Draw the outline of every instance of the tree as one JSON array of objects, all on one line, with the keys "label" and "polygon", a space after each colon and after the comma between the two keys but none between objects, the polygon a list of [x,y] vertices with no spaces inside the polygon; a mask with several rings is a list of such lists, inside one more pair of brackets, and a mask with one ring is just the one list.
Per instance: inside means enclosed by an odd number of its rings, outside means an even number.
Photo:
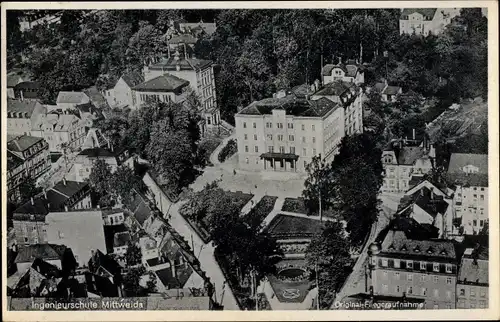
[{"label": "tree", "polygon": [[134,190],[138,190],[139,192],[143,192],[147,189],[145,185],[141,178],[137,176],[131,168],[125,165],[120,165],[114,173],[110,175],[109,182],[110,192],[114,200],[120,199],[122,204],[129,207],[133,199]]},{"label": "tree", "polygon": [[130,124],[125,115],[112,115],[111,117],[103,119],[98,120],[95,126],[100,129],[102,134],[110,141],[111,146],[117,149],[121,148],[124,144],[129,130]]},{"label": "tree", "polygon": [[140,267],[130,268],[126,275],[124,276],[123,283],[125,294],[127,297],[140,296],[143,294],[144,290],[140,285],[140,281],[145,272],[145,268],[141,265]]},{"label": "tree", "polygon": [[157,278],[155,273],[151,271],[149,273],[149,278],[147,282],[147,289],[148,293],[153,293],[157,292]]},{"label": "tree", "polygon": [[102,207],[107,207],[113,205],[114,201],[111,193],[112,189],[110,181],[111,175],[111,167],[102,159],[97,159],[94,163],[91,172],[89,176],[89,183],[92,189],[95,194],[94,199],[95,197],[94,203],[98,204]]},{"label": "tree", "polygon": [[306,251],[306,261],[309,268],[317,274],[317,278],[319,291],[320,305],[321,309],[330,307],[334,298],[335,294],[341,287],[351,271],[351,267],[352,261],[349,252],[350,245],[342,226],[339,222],[335,222],[327,221],[324,230],[318,235],[313,238]]},{"label": "tree", "polygon": [[[307,178],[304,184],[305,188],[303,191],[304,198],[306,207],[310,214],[314,214],[319,212],[320,208],[325,209],[328,199],[326,196],[327,191],[326,188],[326,173],[325,164],[321,157],[322,156],[314,156],[311,162],[307,164],[306,169],[307,174]],[[320,205],[320,199],[321,201],[321,208]]]},{"label": "tree", "polygon": [[36,195],[42,191],[42,189],[41,188],[36,186],[36,184],[35,180],[31,177],[27,177],[19,186],[20,197],[20,201],[23,202]]},{"label": "tree", "polygon": [[125,259],[128,266],[134,266],[140,264],[142,259],[142,256],[140,248],[134,243],[130,241],[129,240],[127,247],[127,251],[125,254]]}]

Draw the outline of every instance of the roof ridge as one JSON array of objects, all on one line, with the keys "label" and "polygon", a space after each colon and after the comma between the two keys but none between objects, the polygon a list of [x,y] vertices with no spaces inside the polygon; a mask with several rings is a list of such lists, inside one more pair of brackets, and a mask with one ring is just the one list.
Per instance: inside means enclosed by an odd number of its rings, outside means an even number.
[{"label": "roof ridge", "polygon": [[55,187],[51,188],[49,191],[51,190],[54,191],[67,198],[71,198],[70,197],[60,191],[56,190]]}]

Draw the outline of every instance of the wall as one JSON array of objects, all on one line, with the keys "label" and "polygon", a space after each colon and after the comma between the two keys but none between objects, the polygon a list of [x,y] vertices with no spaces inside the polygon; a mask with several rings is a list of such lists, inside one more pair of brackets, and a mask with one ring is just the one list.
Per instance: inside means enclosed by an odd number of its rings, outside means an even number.
[{"label": "wall", "polygon": [[[93,163],[95,162],[96,158],[90,158],[84,155],[80,155],[76,157],[76,158],[73,164],[73,168],[75,173],[75,180],[79,182],[83,182],[89,178],[91,172],[93,167]],[[109,165],[112,173],[117,170],[118,165],[115,157],[101,157],[100,159],[105,161],[105,163]]]},{"label": "wall", "polygon": [[47,242],[46,229],[46,223],[38,221],[18,220],[13,220],[13,227],[15,234],[16,242],[20,245],[32,244],[45,243]]},{"label": "wall", "polygon": [[133,92],[131,89],[123,79],[124,78],[120,78],[113,89],[110,92],[111,95],[106,97],[107,100],[111,107],[123,106],[127,105],[132,108],[134,104],[133,103],[133,97],[132,99]]},{"label": "wall", "polygon": [[462,225],[464,228],[464,233],[469,234],[478,233],[483,227],[488,218],[488,187],[468,187],[458,186],[455,192],[453,201],[457,218],[462,218]]},{"label": "wall", "polygon": [[459,283],[457,286],[457,292],[456,290],[457,298],[457,308],[469,309],[480,308],[488,308],[489,302],[489,286],[467,285]]},{"label": "wall", "polygon": [[171,92],[159,92],[133,91],[133,95],[135,95],[136,99],[134,107],[136,109],[147,102],[142,99],[141,95],[155,95],[153,96],[159,95],[159,100],[162,102],[182,102],[184,98],[184,96],[180,95],[176,95],[175,93]]}]

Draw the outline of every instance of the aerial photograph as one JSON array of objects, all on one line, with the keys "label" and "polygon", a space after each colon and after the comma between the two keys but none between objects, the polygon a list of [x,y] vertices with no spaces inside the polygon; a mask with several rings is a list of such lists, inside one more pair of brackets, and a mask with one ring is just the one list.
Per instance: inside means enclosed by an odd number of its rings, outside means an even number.
[{"label": "aerial photograph", "polygon": [[2,133],[6,169],[2,171],[4,198],[6,277],[6,311],[195,310],[267,311],[284,310],[394,310],[489,309],[488,51],[488,8],[226,9],[194,9],[173,9],[5,10],[6,48],[2,111],[7,126]]}]

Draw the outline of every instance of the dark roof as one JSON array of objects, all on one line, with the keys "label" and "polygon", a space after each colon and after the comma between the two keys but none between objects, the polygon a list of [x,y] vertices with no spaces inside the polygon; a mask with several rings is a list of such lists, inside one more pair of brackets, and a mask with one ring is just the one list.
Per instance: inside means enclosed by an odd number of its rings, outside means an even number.
[{"label": "dark roof", "polygon": [[88,113],[92,113],[93,106],[91,102],[87,103],[85,103],[76,105],[76,109],[80,112]]},{"label": "dark roof", "polygon": [[122,78],[127,85],[131,88],[136,86],[141,83],[144,82],[144,78],[142,74],[138,72],[134,71],[130,72],[129,72],[122,75]]},{"label": "dark roof", "polygon": [[489,179],[487,174],[469,174],[461,173],[463,174],[455,173],[448,173],[446,176],[449,183],[456,186],[471,187],[489,187]]},{"label": "dark roof", "polygon": [[130,240],[131,240],[131,236],[129,232],[128,231],[126,232],[119,232],[114,235],[114,239],[113,244],[114,247],[119,247],[127,245]]},{"label": "dark roof", "polygon": [[106,277],[97,275],[90,272],[85,272],[85,282],[87,291],[104,297],[118,297],[118,291],[116,286]]},{"label": "dark roof", "polygon": [[115,234],[128,231],[127,227],[124,223],[120,225],[104,225],[104,234],[107,253],[112,253],[114,250],[114,238]]},{"label": "dark roof", "polygon": [[165,74],[144,82],[133,87],[134,90],[139,91],[164,92],[172,92],[177,91],[182,88],[189,85],[189,82],[185,80],[169,74]]},{"label": "dark roof", "polygon": [[132,200],[130,205],[130,209],[133,213],[134,218],[136,219],[138,223],[142,226],[147,219],[152,215],[151,210],[148,205],[146,200],[148,200],[140,194],[136,192],[135,193]]},{"label": "dark roof", "polygon": [[403,19],[403,17],[406,17],[416,12],[420,13],[421,14],[425,17],[425,20],[432,20],[434,16],[437,9],[435,8],[406,8],[402,11],[401,15],[401,19]]},{"label": "dark roof", "polygon": [[403,165],[413,165],[417,160],[418,159],[422,158],[427,155],[425,148],[421,147],[407,147],[400,148],[399,153],[398,160],[398,164]]},{"label": "dark roof", "polygon": [[396,86],[390,86],[390,85],[386,87],[385,88],[382,93],[382,94],[391,95],[396,95],[400,92],[401,88],[402,87]]},{"label": "dark roof", "polygon": [[295,86],[290,90],[296,97],[301,98],[306,98],[306,95],[312,95],[314,92],[309,85],[305,84],[302,84],[300,85]]},{"label": "dark roof", "polygon": [[463,168],[468,165],[472,165],[478,168],[478,174],[488,174],[488,154],[478,154],[456,153],[451,153],[448,169],[448,173],[464,173]]},{"label": "dark roof", "polygon": [[286,215],[282,214],[278,214],[271,222],[266,229],[271,235],[277,238],[311,237],[318,233],[322,231],[324,227],[324,223],[314,219],[305,218]]},{"label": "dark roof", "polygon": [[179,65],[181,70],[195,70],[197,71],[205,68],[210,66],[214,63],[210,60],[206,60],[191,58],[186,59],[182,58],[176,61],[174,57],[170,57],[150,66],[149,65],[149,69],[154,70],[163,70],[167,71],[172,70],[177,70],[177,65]]},{"label": "dark roof", "polygon": [[[37,257],[33,262],[31,266],[31,268],[32,268],[42,275],[46,277],[59,277],[60,274],[61,276],[61,271],[58,267],[47,262],[41,258]],[[46,260],[50,260],[49,258]]]},{"label": "dark roof", "polygon": [[7,142],[7,149],[8,151],[17,152],[22,152],[28,149],[32,146],[36,144],[41,141],[44,141],[44,139],[40,137],[29,136],[27,135],[22,135],[24,136],[19,136]]},{"label": "dark roof", "polygon": [[58,192],[67,196],[70,197],[81,191],[89,186],[88,183],[84,182],[71,181],[67,180],[62,180],[64,181],[60,181],[51,189],[48,192],[52,190]]},{"label": "dark roof", "polygon": [[157,270],[155,272],[158,277],[159,280],[165,287],[170,288],[177,288],[182,287],[177,279],[173,276],[171,267],[163,269]]},{"label": "dark roof", "polygon": [[335,81],[325,85],[324,87],[314,94],[314,95],[321,96],[341,96],[346,93],[352,90],[352,89],[356,89],[356,85],[353,83],[342,81]]},{"label": "dark roof", "polygon": [[54,260],[58,259],[62,260],[67,247],[63,245],[47,244],[33,244],[35,245],[30,245],[19,248],[15,263],[20,263],[33,262],[37,258],[45,260]]},{"label": "dark roof", "polygon": [[8,170],[12,170],[23,164],[23,160],[14,154],[9,151],[7,151],[7,168]]},{"label": "dark roof", "polygon": [[105,157],[116,157],[116,154],[113,152],[107,149],[103,148],[88,148],[90,149],[86,149],[80,152],[79,155],[86,156],[90,158]]},{"label": "dark roof", "polygon": [[96,250],[93,255],[89,260],[88,266],[90,272],[95,274],[100,266],[107,271],[113,276],[120,273],[121,269],[120,265],[113,259],[108,255],[103,254],[100,250]]},{"label": "dark roof", "polygon": [[381,245],[381,252],[388,254],[400,255],[423,256],[445,259],[452,260],[456,260],[455,248],[453,242],[448,240],[425,240],[409,239],[406,235],[404,231],[398,230],[392,230],[387,233]]},{"label": "dark roof", "polygon": [[346,64],[326,64],[322,69],[321,74],[324,76],[330,76],[332,71],[334,68],[338,68],[342,69],[345,73],[346,78],[347,77],[355,77],[358,72],[361,68],[357,65],[351,60]]},{"label": "dark roof", "polygon": [[108,108],[109,106],[106,99],[105,98],[99,91],[95,86],[92,86],[82,91],[89,97],[90,100],[97,108],[102,109]]},{"label": "dark roof", "polygon": [[283,153],[271,152],[267,152],[260,155],[260,158],[280,158],[288,160],[297,160],[299,156],[295,154],[291,153]]},{"label": "dark roof", "polygon": [[317,100],[309,100],[298,98],[293,95],[287,95],[286,97],[280,98],[267,98],[259,101],[255,101],[245,108],[241,110],[238,114],[249,115],[261,115],[272,114],[272,109],[284,109],[287,114],[291,115],[309,117],[322,117],[331,111],[339,107],[340,105],[325,98],[321,98]]},{"label": "dark roof", "polygon": [[445,213],[448,207],[448,203],[443,200],[442,196],[436,196],[436,195],[432,193],[434,195],[434,199],[430,199],[430,195],[418,196],[417,200],[415,202],[416,206],[417,205],[425,211],[434,218],[438,213],[443,214]]},{"label": "dark roof", "polygon": [[78,92],[60,91],[57,97],[57,103],[78,103],[82,102],[82,101],[86,95],[84,92]]}]

